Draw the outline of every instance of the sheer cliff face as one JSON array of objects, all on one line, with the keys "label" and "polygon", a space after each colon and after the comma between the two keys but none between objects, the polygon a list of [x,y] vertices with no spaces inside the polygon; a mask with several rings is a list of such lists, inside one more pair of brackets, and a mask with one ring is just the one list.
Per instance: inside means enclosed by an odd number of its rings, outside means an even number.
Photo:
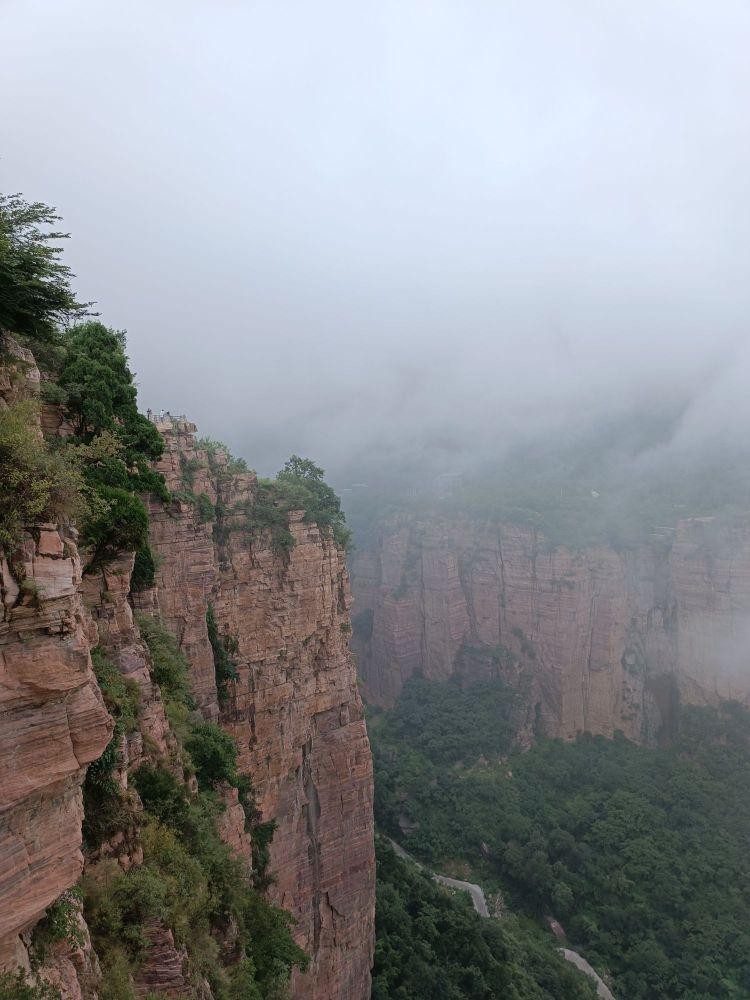
[{"label": "sheer cliff face", "polygon": [[697,702],[750,697],[750,671],[742,657],[750,634],[750,518],[729,528],[706,519],[681,522],[676,531],[636,550],[619,552],[606,547],[576,551],[547,545],[534,531],[511,525],[489,527],[465,522],[421,521],[404,517],[385,525],[378,545],[355,554],[352,573],[355,597],[354,646],[367,696],[377,703],[391,704],[407,678],[418,670],[431,678],[445,678],[456,672],[466,675],[502,673],[523,691],[527,707],[526,731],[541,721],[547,734],[571,737],[583,730],[611,736],[618,729],[635,740],[652,740],[670,721],[678,700]]},{"label": "sheer cliff face", "polygon": [[[156,587],[140,594],[129,594],[134,555],[128,552],[98,572],[82,576],[75,529],[66,522],[30,525],[13,556],[0,561],[0,968],[28,965],[26,933],[81,875],[82,784],[87,764],[101,756],[114,730],[92,670],[90,650],[99,644],[121,672],[140,686],[138,728],[120,741],[116,779],[126,789],[129,774],[146,759],[164,759],[173,768],[175,743],[131,605],[161,618],[188,656],[194,693],[203,716],[220,721],[238,740],[241,769],[250,776],[262,821],[277,823],[268,871],[276,877],[268,894],[295,917],[295,937],[311,958],[309,970],[292,981],[293,997],[368,999],[374,934],[374,865],[371,758],[353,660],[348,648],[350,595],[343,552],[300,514],[292,516],[293,549],[276,553],[270,534],[252,535],[244,529],[256,490],[255,474],[230,469],[225,454],[196,449],[192,424],[163,424],[166,448],[161,466],[171,490],[190,491],[208,496],[221,513],[217,524],[203,523],[191,498],[150,504],[152,547],[159,559]],[[186,959],[167,928],[155,925],[135,986],[138,994],[188,995]],[[83,948],[57,948],[40,972],[70,1000],[96,995],[97,962],[82,921]],[[220,632],[233,640],[239,675],[220,700],[205,616],[211,603]],[[31,356],[15,345],[21,364],[0,369],[0,406],[38,395],[39,375]],[[115,859],[125,870],[143,861],[135,827],[119,831],[86,859],[90,872],[101,858]],[[220,834],[250,866],[251,846],[236,789],[227,789]],[[66,425],[56,407],[45,407],[41,419],[47,434],[66,434]]]},{"label": "sheer cliff face", "polygon": [[[374,872],[371,758],[353,661],[348,648],[350,594],[343,553],[313,525],[294,514],[290,527],[296,543],[288,553],[276,553],[269,533],[251,534],[244,528],[256,485],[253,473],[229,471],[223,455],[196,449],[192,424],[162,425],[167,447],[160,467],[171,490],[185,489],[185,469],[190,469],[191,489],[215,502],[220,516],[217,525],[199,524],[192,504],[177,502],[167,510],[155,503],[150,511],[152,546],[159,558],[155,596],[162,617],[190,655],[196,692],[205,714],[217,715],[239,744],[241,770],[251,777],[263,821],[276,821],[270,867],[276,879],[269,894],[297,920],[295,938],[312,958],[308,972],[293,979],[293,995],[302,998],[368,998],[374,929]],[[236,642],[238,674],[220,705],[205,617],[211,602],[220,633]]]},{"label": "sheer cliff face", "polygon": [[[81,568],[74,531],[62,523],[42,523],[26,531],[11,561],[0,556],[0,857],[0,967],[11,964],[27,965],[26,949],[18,935],[35,924],[47,907],[76,881],[82,872],[81,834],[82,808],[81,785],[87,764],[101,756],[113,729],[93,674],[89,651],[96,629],[80,598]],[[19,373],[0,369],[0,405],[37,394],[39,374],[30,355],[10,343],[23,363]]]}]

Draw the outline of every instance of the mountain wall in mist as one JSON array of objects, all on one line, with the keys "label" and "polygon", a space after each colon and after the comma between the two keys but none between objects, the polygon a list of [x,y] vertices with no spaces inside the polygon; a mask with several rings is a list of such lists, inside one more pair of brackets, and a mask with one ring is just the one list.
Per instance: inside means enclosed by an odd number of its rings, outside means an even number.
[{"label": "mountain wall in mist", "polygon": [[[179,640],[194,669],[194,689],[205,715],[217,717],[238,743],[240,772],[250,777],[263,821],[276,821],[269,867],[274,876],[270,898],[295,917],[294,937],[312,959],[307,974],[296,974],[292,986],[294,997],[351,1000],[368,997],[374,933],[374,864],[371,755],[353,661],[349,648],[351,596],[343,551],[299,512],[290,516],[294,545],[288,553],[277,551],[269,538],[251,541],[244,525],[256,485],[255,473],[228,471],[225,454],[196,446],[194,425],[180,420],[159,425],[167,446],[158,467],[172,492],[184,489],[184,468],[190,467],[195,492],[209,497],[217,510],[217,525],[201,523],[192,504],[179,501],[170,508],[153,501],[150,508],[151,542],[158,564],[154,598],[162,619]],[[206,622],[207,605],[211,602],[220,634],[231,638],[238,677],[228,687],[227,698],[220,706]]]},{"label": "mountain wall in mist", "polygon": [[669,731],[678,702],[711,703],[724,698],[750,699],[750,668],[746,653],[750,627],[750,517],[721,522],[708,518],[692,519],[654,534],[648,543],[619,551],[606,545],[578,550],[550,544],[532,528],[402,514],[392,517],[352,559],[354,646],[367,699],[382,706],[391,704],[408,678],[417,673],[433,678],[503,675],[521,691],[526,710],[524,729],[529,739],[540,725],[546,734],[570,738],[581,730],[610,736],[618,729],[636,741],[653,742],[664,728]]},{"label": "mountain wall in mist", "polygon": [[[140,827],[148,826],[132,775],[145,764],[170,772],[189,797],[198,788],[181,755],[182,744],[155,679],[155,663],[143,630],[152,618],[175,637],[187,658],[190,688],[201,717],[216,721],[235,738],[239,772],[249,779],[255,815],[246,815],[235,787],[217,785],[224,806],[217,819],[218,832],[249,874],[253,871],[252,841],[256,830],[275,823],[268,859],[268,898],[293,916],[292,934],[310,958],[307,972],[293,971],[292,998],[367,1000],[374,943],[375,873],[372,802],[372,760],[349,646],[351,598],[343,548],[299,511],[288,515],[290,543],[281,550],[268,530],[247,530],[258,487],[255,474],[231,463],[224,450],[197,448],[192,423],[169,420],[158,425],[166,444],[159,467],[173,493],[170,503],[149,499],[150,543],[156,562],[155,584],[131,593],[135,554],[129,551],[84,574],[72,520],[25,525],[16,552],[0,561],[0,729],[0,969],[27,969],[36,955],[34,929],[47,910],[85,874],[91,880],[137,869],[145,862]],[[136,722],[112,743],[112,780],[123,795],[123,819],[95,848],[82,842],[82,824],[99,819],[85,811],[82,790],[87,768],[107,747],[114,727],[91,663],[96,648],[137,698]],[[121,988],[139,995],[212,998],[212,989],[166,922],[148,922],[137,968]],[[38,972],[70,1000],[96,997],[102,972],[80,907],[73,903],[76,934],[59,939],[44,955]],[[38,398],[40,377],[32,356],[6,337],[11,357],[0,370],[0,408]],[[210,606],[221,640],[232,650],[233,675],[220,693],[206,618]],[[55,436],[70,431],[60,407],[45,405],[33,433]],[[214,946],[229,969],[236,958],[230,927]]]}]

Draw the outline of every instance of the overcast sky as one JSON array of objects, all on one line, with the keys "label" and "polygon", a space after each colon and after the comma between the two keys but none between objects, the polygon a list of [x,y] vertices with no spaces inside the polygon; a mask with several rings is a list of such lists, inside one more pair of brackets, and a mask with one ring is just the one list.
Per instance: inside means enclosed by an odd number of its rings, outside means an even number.
[{"label": "overcast sky", "polygon": [[744,0],[375,0],[267,0],[127,0],[2,0],[0,185],[57,206],[73,236],[66,251],[83,298],[95,299],[106,323],[126,330],[143,406],[187,412],[209,435],[222,438],[263,472],[274,471],[291,451],[312,455],[335,472],[353,454],[419,453],[425,444],[451,452],[467,445],[498,447],[514,433],[690,390],[696,395],[682,434],[748,415],[750,270],[750,5]]}]

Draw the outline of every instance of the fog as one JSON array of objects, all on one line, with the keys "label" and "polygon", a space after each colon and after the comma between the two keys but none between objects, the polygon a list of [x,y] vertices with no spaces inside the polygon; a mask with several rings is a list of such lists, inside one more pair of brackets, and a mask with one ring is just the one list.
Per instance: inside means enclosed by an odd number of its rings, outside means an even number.
[{"label": "fog", "polygon": [[667,406],[677,416],[652,461],[730,436],[747,438],[748,381],[750,117],[750,8],[739,0],[708,4],[699,0],[455,2],[331,2],[167,0],[104,4],[90,0],[5,0],[0,6],[3,30],[1,187],[57,206],[72,237],[66,250],[82,298],[94,299],[105,323],[126,329],[142,405],[185,413],[264,473],[273,472],[292,451],[312,456],[343,482],[352,469],[430,460],[432,469],[452,469],[521,441]]}]

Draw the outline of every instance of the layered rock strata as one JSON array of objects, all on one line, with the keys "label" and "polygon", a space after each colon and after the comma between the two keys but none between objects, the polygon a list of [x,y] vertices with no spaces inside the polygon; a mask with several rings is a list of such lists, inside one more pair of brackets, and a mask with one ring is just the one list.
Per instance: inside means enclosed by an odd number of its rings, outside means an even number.
[{"label": "layered rock strata", "polygon": [[352,569],[355,603],[353,644],[367,697],[378,704],[391,705],[407,678],[420,671],[429,679],[501,673],[522,691],[527,710],[523,726],[529,737],[539,724],[547,734],[569,738],[583,730],[610,736],[618,729],[637,741],[652,741],[672,725],[677,702],[711,703],[723,698],[750,699],[750,677],[745,656],[750,630],[750,516],[728,524],[705,519],[686,520],[636,549],[618,551],[606,546],[581,550],[551,546],[533,530],[509,524],[489,525],[401,516],[384,525],[377,544],[356,553]]},{"label": "layered rock strata", "polygon": [[[295,938],[312,959],[307,974],[296,974],[291,989],[295,998],[368,998],[374,929],[374,871],[371,758],[353,660],[348,648],[350,596],[344,553],[300,512],[291,516],[289,529],[295,541],[290,550],[278,551],[271,533],[247,528],[257,489],[255,474],[231,467],[224,451],[196,446],[194,425],[179,420],[160,424],[167,446],[160,468],[171,491],[205,495],[217,509],[215,523],[202,523],[197,505],[189,499],[151,507],[151,545],[158,558],[156,600],[161,617],[179,639],[190,660],[196,694],[206,715],[217,715],[239,745],[241,769],[252,781],[261,821],[276,823],[269,867],[274,877],[270,897],[295,917]],[[230,641],[238,675],[220,703],[206,621],[211,604],[220,634]]]},{"label": "layered rock strata", "polygon": [[[28,966],[28,956],[21,935],[42,917],[47,907],[79,878],[83,868],[81,825],[83,813],[81,787],[87,765],[99,757],[110,739],[112,725],[94,677],[89,650],[97,631],[81,600],[81,566],[74,529],[63,521],[29,526],[12,555],[0,557],[0,878],[0,968],[15,965]],[[30,354],[6,337],[5,346],[19,361],[0,370],[0,407],[37,396],[40,377]]]},{"label": "layered rock strata", "polygon": [[[277,825],[270,850],[271,898],[293,914],[296,939],[310,956],[310,969],[292,980],[293,997],[363,1000],[369,996],[374,927],[374,868],[371,759],[352,657],[348,648],[350,595],[344,556],[333,540],[299,514],[290,515],[294,548],[278,551],[270,532],[246,530],[258,486],[254,474],[232,465],[222,449],[197,447],[191,424],[169,421],[161,426],[167,445],[161,468],[176,497],[169,505],[151,501],[151,543],[158,560],[157,586],[131,595],[132,553],[83,578],[74,528],[66,522],[30,525],[11,560],[0,560],[0,967],[28,966],[28,933],[45,911],[81,874],[82,783],[87,764],[101,756],[114,730],[92,670],[91,649],[100,644],[110,661],[141,688],[138,728],[120,740],[115,778],[127,789],[129,774],[145,759],[161,758],[180,771],[176,746],[132,608],[161,618],[187,655],[195,699],[204,717],[219,720],[238,740],[241,770],[252,779],[259,821]],[[189,971],[167,928],[155,924],[149,931],[151,944],[135,984],[137,994],[183,995]],[[40,972],[70,1000],[96,996],[97,963],[82,924],[82,947],[58,943]],[[38,394],[40,378],[31,356],[16,346],[17,365],[0,369],[0,408]],[[134,829],[121,830],[87,858],[92,872],[100,860],[127,869],[142,862],[137,833],[138,799],[131,793]],[[251,844],[236,789],[224,788],[220,835],[251,866]],[[221,636],[231,639],[237,678],[219,692],[206,618],[211,605]],[[56,407],[43,407],[37,433],[66,435],[70,429]],[[216,517],[205,516],[205,504],[216,509]]]}]

